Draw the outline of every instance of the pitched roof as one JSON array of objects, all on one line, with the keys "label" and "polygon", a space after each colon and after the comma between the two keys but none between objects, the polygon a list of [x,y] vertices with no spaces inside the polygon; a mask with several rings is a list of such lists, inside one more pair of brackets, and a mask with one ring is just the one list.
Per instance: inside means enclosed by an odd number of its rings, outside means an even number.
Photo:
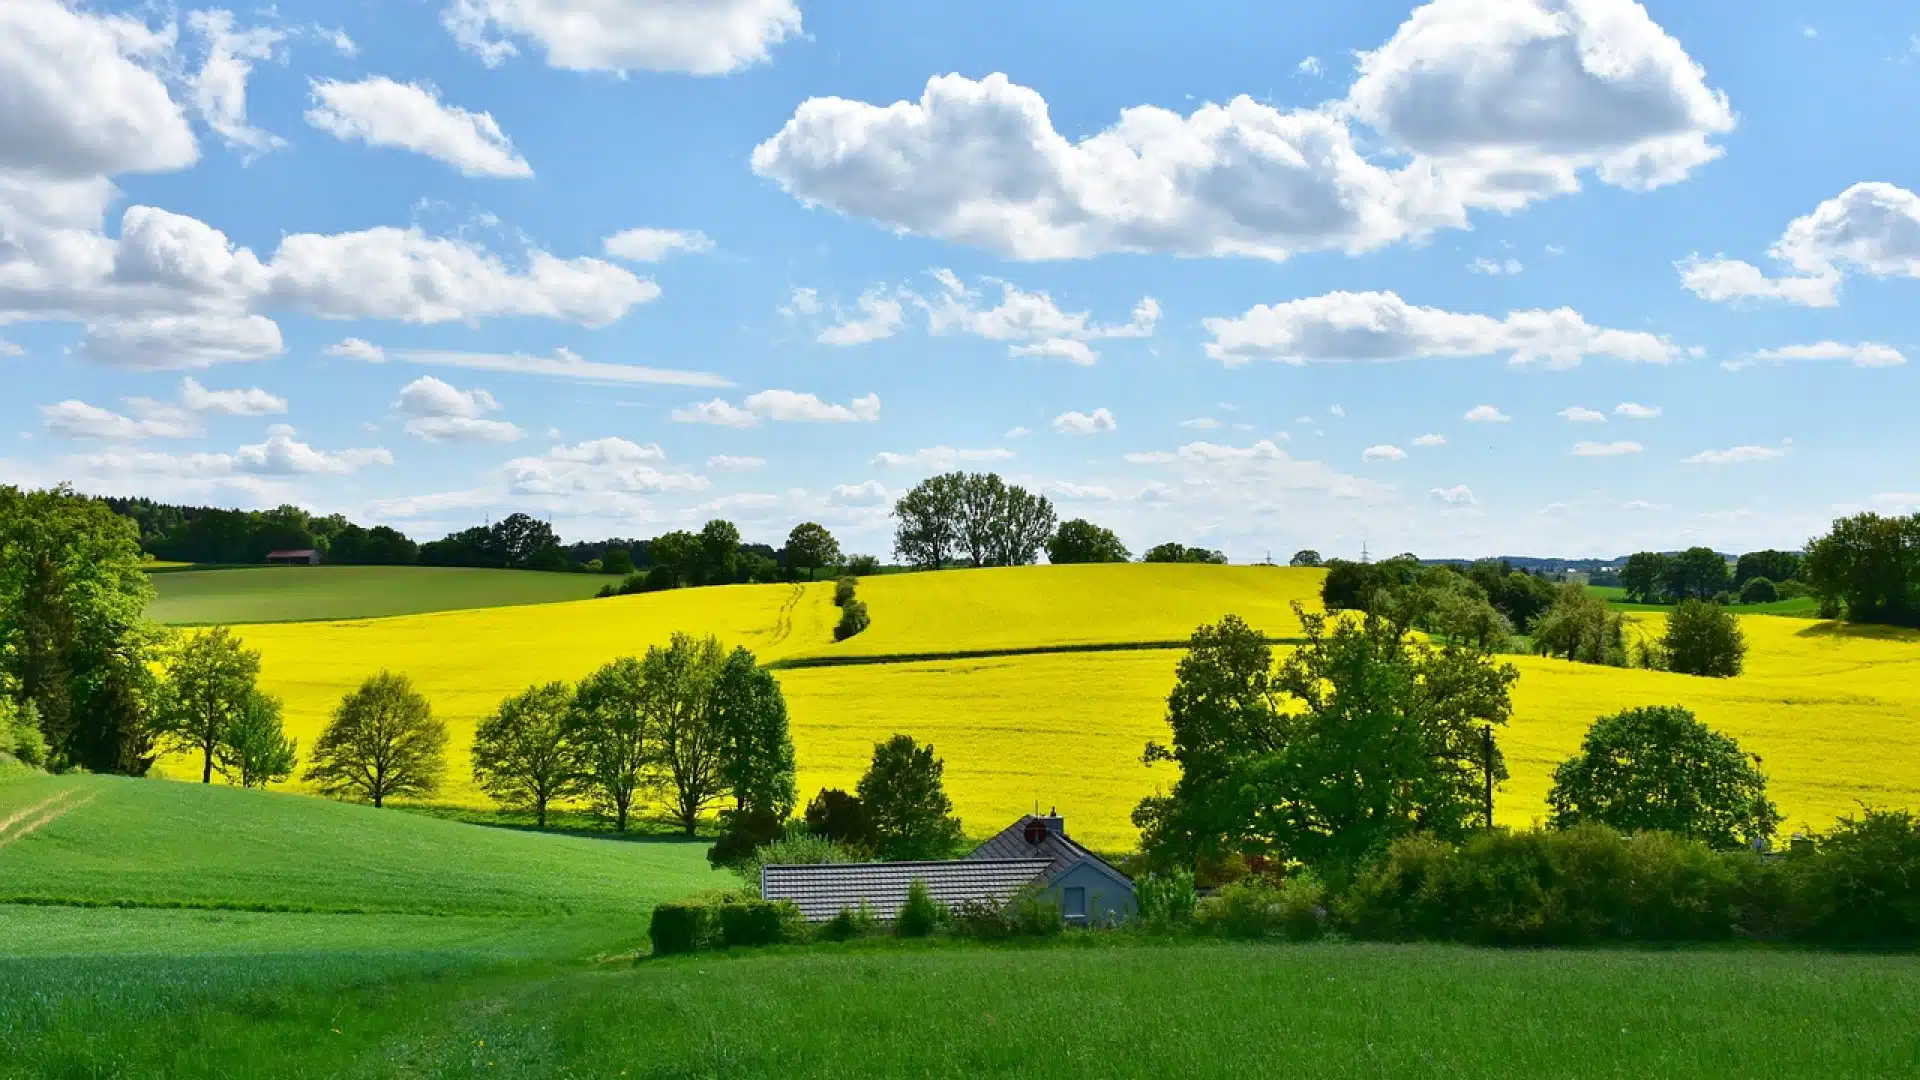
[{"label": "pitched roof", "polygon": [[[1108,865],[1064,833],[1060,818],[1025,815],[995,836],[986,841],[964,858],[971,860],[1044,859],[1049,863],[1047,871],[1049,878],[1085,858],[1092,858],[1104,865]],[[1036,821],[1048,826],[1038,845],[1027,840],[1027,826]]]},{"label": "pitched roof", "polygon": [[291,550],[277,550],[268,552],[266,558],[295,557],[309,557],[315,554],[315,549],[295,549]]},{"label": "pitched roof", "polygon": [[968,901],[1006,903],[1022,888],[1047,874],[1050,862],[1045,858],[971,859],[957,861],[795,865],[768,865],[762,869],[761,894],[765,900],[794,902],[809,921],[824,921],[844,910],[857,910],[863,903],[878,918],[889,921],[897,916],[913,879],[923,880],[933,900],[952,907]]}]

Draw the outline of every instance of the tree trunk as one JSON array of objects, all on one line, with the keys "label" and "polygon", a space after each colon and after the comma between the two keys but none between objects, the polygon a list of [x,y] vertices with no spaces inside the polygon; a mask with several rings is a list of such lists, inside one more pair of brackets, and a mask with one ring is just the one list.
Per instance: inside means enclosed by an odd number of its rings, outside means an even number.
[{"label": "tree trunk", "polygon": [[628,811],[626,805],[619,805],[616,810],[616,832],[626,832]]},{"label": "tree trunk", "polygon": [[547,808],[545,799],[541,799],[536,803],[537,824],[540,829],[545,829],[547,820]]},{"label": "tree trunk", "polygon": [[210,784],[210,779],[212,767],[213,750],[210,746],[205,748],[203,767],[203,776],[202,780],[203,784]]}]

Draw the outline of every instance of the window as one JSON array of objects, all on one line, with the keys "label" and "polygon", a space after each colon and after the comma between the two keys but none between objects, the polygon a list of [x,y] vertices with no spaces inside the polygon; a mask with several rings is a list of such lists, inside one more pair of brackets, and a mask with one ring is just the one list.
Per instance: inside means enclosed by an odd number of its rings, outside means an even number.
[{"label": "window", "polygon": [[1069,919],[1084,919],[1087,914],[1086,889],[1082,887],[1069,887],[1064,889],[1064,916]]}]

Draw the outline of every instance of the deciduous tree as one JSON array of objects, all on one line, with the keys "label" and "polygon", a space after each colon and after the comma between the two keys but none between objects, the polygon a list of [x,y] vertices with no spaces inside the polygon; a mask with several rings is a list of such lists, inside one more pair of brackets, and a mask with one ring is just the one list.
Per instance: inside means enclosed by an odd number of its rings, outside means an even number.
[{"label": "deciduous tree", "polygon": [[1654,552],[1639,552],[1630,556],[1620,572],[1621,584],[1628,602],[1657,603],[1665,596],[1671,573],[1669,556]]},{"label": "deciduous tree", "polygon": [[1562,586],[1552,606],[1535,620],[1531,633],[1534,650],[1541,655],[1585,663],[1624,667],[1629,663],[1623,617],[1611,611],[1603,598],[1578,584],[1569,583]]},{"label": "deciduous tree", "polygon": [[1057,515],[1050,501],[1016,484],[1007,488],[1001,504],[1001,512],[992,535],[992,563],[1003,566],[1021,566],[1035,563],[1055,529]]},{"label": "deciduous tree", "polygon": [[617,831],[625,832],[636,799],[647,776],[653,745],[646,681],[640,660],[625,656],[601,667],[579,682],[564,733],[574,753],[575,770],[587,795],[602,814],[612,820]]},{"label": "deciduous tree", "polygon": [[407,676],[383,670],[344,697],[315,746],[305,778],[327,796],[363,800],[381,808],[390,797],[426,796],[436,792],[445,767],[446,725],[433,716],[428,700],[415,690]]},{"label": "deciduous tree", "polygon": [[921,746],[907,735],[896,735],[875,747],[870,765],[858,784],[858,796],[873,825],[876,855],[888,861],[942,859],[950,857],[962,838],[960,821],[952,815],[952,804],[943,787],[944,762],[935,756],[933,746]]},{"label": "deciduous tree", "polygon": [[842,557],[838,542],[827,529],[817,523],[805,522],[792,528],[786,543],[785,556],[789,569],[805,568],[811,581],[820,568],[837,565]]},{"label": "deciduous tree", "polygon": [[1835,521],[1829,533],[1809,544],[1802,574],[1829,617],[1842,615],[1850,621],[1913,627],[1920,626],[1920,514],[1902,517],[1886,517],[1870,512]]},{"label": "deciduous tree", "polygon": [[964,475],[956,472],[927,478],[896,501],[893,513],[896,521],[895,554],[910,566],[920,569],[937,570],[953,557],[958,546]]},{"label": "deciduous tree", "polygon": [[728,655],[714,683],[712,707],[719,732],[722,781],[737,810],[760,812],[782,821],[792,813],[797,798],[795,757],[783,693],[775,676],[758,665],[752,652],[738,647]]},{"label": "deciduous tree", "polygon": [[1323,563],[1322,557],[1318,551],[1313,549],[1303,549],[1294,553],[1289,562],[1289,566],[1296,567],[1320,567]]},{"label": "deciduous tree", "polygon": [[581,786],[576,749],[572,742],[568,720],[574,705],[573,691],[563,682],[532,686],[506,700],[477,726],[472,747],[472,769],[475,783],[504,806],[534,811],[538,827],[545,828],[550,804],[579,793]]},{"label": "deciduous tree", "polygon": [[640,663],[647,729],[653,738],[654,751],[649,755],[649,780],[666,794],[673,815],[687,837],[695,834],[700,814],[721,798],[727,789],[722,770],[725,759],[725,740],[717,718],[715,689],[726,658],[716,637],[697,638],[677,632],[667,647],[652,646]]},{"label": "deciduous tree", "polygon": [[1123,563],[1131,560],[1131,555],[1115,532],[1084,519],[1072,519],[1061,524],[1046,546],[1049,562],[1057,565],[1093,563]]},{"label": "deciduous tree", "polygon": [[1548,798],[1551,824],[1561,829],[1592,821],[1626,832],[1661,830],[1693,838],[1728,849],[1773,834],[1782,818],[1766,796],[1766,782],[1757,758],[1744,752],[1733,739],[1713,731],[1680,706],[1631,709],[1597,720],[1586,735],[1580,753],[1557,766]]},{"label": "deciduous tree", "polygon": [[736,564],[740,556],[741,537],[738,528],[730,522],[720,519],[707,522],[699,535],[699,584],[725,584],[733,581]]},{"label": "deciduous tree", "polygon": [[159,729],[166,743],[175,751],[202,756],[202,783],[210,783],[217,756],[234,722],[248,707],[260,669],[260,653],[248,649],[222,625],[186,638],[172,658],[158,716]]},{"label": "deciduous tree", "polygon": [[243,706],[227,727],[226,733],[216,753],[216,765],[229,782],[250,788],[264,788],[270,783],[282,781],[291,776],[297,764],[297,742],[285,735],[280,701],[275,697],[256,691],[249,694]]},{"label": "deciduous tree", "polygon": [[1737,676],[1742,670],[1747,646],[1736,616],[1720,604],[1689,600],[1682,603],[1668,616],[1664,644],[1669,670],[1682,674],[1723,678]]},{"label": "deciduous tree", "polygon": [[1769,549],[1745,553],[1740,556],[1735,567],[1733,584],[1735,589],[1742,589],[1751,579],[1764,578],[1776,583],[1792,580],[1799,576],[1803,556],[1796,552]]}]

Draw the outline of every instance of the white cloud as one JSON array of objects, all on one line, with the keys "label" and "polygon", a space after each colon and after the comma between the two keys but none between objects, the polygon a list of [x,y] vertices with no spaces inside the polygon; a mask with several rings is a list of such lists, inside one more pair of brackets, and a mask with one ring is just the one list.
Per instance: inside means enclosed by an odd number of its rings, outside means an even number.
[{"label": "white cloud", "polygon": [[1572,450],[1573,456],[1590,457],[1602,457],[1632,455],[1641,453],[1643,449],[1640,443],[1629,441],[1619,441],[1602,443],[1586,441],[1576,442]]},{"label": "white cloud", "polygon": [[1328,410],[1329,414],[1337,418],[1345,418],[1347,414],[1343,406],[1338,404],[1329,406]]},{"label": "white cloud", "polygon": [[508,493],[519,496],[544,496],[567,500],[584,496],[614,496],[613,505],[630,506],[626,498],[664,492],[707,490],[711,483],[706,477],[681,469],[657,467],[666,457],[656,444],[641,445],[619,438],[606,438],[552,449],[545,455],[511,459],[501,468]]},{"label": "white cloud", "polygon": [[428,442],[483,443],[508,443],[517,441],[524,437],[524,432],[515,424],[502,420],[457,416],[414,417],[406,422],[405,429],[409,434]]},{"label": "white cloud", "polygon": [[1085,342],[1067,338],[1055,338],[1032,344],[1011,346],[1010,351],[1011,355],[1025,357],[1036,357],[1065,360],[1079,366],[1091,366],[1097,362],[1098,354]]},{"label": "white cloud", "polygon": [[1412,440],[1415,447],[1437,447],[1447,445],[1447,439],[1444,435],[1436,433],[1427,433],[1419,436]]},{"label": "white cloud", "polygon": [[1014,439],[1025,438],[1031,434],[1030,429],[1024,426],[1016,426],[1005,433],[1003,437],[1007,439]]},{"label": "white cloud", "polygon": [[1716,466],[1752,463],[1777,459],[1787,455],[1787,448],[1755,445],[1743,445],[1721,450],[1707,450],[1683,459],[1683,463]]},{"label": "white cloud", "polygon": [[138,370],[197,369],[223,363],[256,361],[273,358],[285,351],[278,324],[263,316],[197,315],[156,315],[130,318],[111,317],[88,322],[77,348],[78,354],[109,365]]},{"label": "white cloud", "polygon": [[713,241],[700,230],[672,230],[653,228],[633,228],[616,233],[604,240],[604,250],[609,256],[636,262],[658,263],[675,254],[703,254],[714,250]]},{"label": "white cloud", "polygon": [[1638,512],[1656,512],[1670,509],[1670,505],[1650,502],[1645,500],[1630,500],[1621,504],[1621,509]]},{"label": "white cloud", "polygon": [[195,413],[208,413],[232,416],[258,416],[287,413],[288,409],[287,399],[259,388],[224,390],[208,390],[192,377],[183,378],[181,389],[181,405]]},{"label": "white cloud", "polygon": [[1435,488],[1430,490],[1430,497],[1436,501],[1451,507],[1470,507],[1477,503],[1472,491],[1465,485],[1456,485],[1448,488]]},{"label": "white cloud", "polygon": [[1225,425],[1215,418],[1202,416],[1180,422],[1180,427],[1198,430],[1216,430],[1221,428]]},{"label": "white cloud", "polygon": [[1427,358],[1466,358],[1508,353],[1514,365],[1538,364],[1555,369],[1575,367],[1587,356],[1660,364],[1670,363],[1681,351],[1665,338],[1647,333],[1594,327],[1572,308],[1510,312],[1503,319],[1411,305],[1392,292],[1335,293],[1252,308],[1239,317],[1207,317],[1201,323],[1215,338],[1205,346],[1208,355],[1231,366],[1262,359],[1297,365],[1320,362],[1387,361]]},{"label": "white cloud", "polygon": [[1846,344],[1832,341],[1759,350],[1744,357],[1724,362],[1722,366],[1730,371],[1765,363],[1779,364],[1797,362],[1843,362],[1858,367],[1889,367],[1906,364],[1906,359],[1900,351],[1890,346],[1877,343]]},{"label": "white cloud", "polygon": [[1704,300],[1723,303],[1746,299],[1771,299],[1808,307],[1822,308],[1835,306],[1838,302],[1839,275],[1830,273],[1802,276],[1788,275],[1770,279],[1761,269],[1743,261],[1721,257],[1705,259],[1693,255],[1675,264],[1680,273],[1683,287]]},{"label": "white cloud", "polygon": [[1300,74],[1317,78],[1323,74],[1324,67],[1321,61],[1315,56],[1308,55],[1296,67],[1296,71]]},{"label": "white cloud", "polygon": [[514,150],[513,145],[490,113],[470,111],[441,102],[438,89],[430,84],[397,82],[381,75],[354,82],[315,79],[311,88],[314,105],[305,114],[306,123],[343,141],[361,141],[370,146],[401,149],[437,160],[470,177],[525,178],[534,175],[530,165]]},{"label": "white cloud", "polygon": [[938,469],[947,469],[963,463],[977,463],[1008,460],[1015,456],[1012,451],[1000,448],[980,449],[958,449],[947,445],[921,449],[910,453],[883,452],[874,457],[874,464],[892,467],[915,466]]},{"label": "white cloud", "polygon": [[1571,406],[1560,411],[1558,415],[1571,422],[1580,423],[1605,423],[1606,415],[1598,411],[1579,406]]},{"label": "white cloud", "polygon": [[84,180],[116,173],[166,171],[184,168],[196,162],[199,152],[187,118],[157,71],[174,47],[172,28],[156,29],[125,15],[98,15],[74,9],[56,0],[8,0],[0,5],[0,103],[0,171],[15,170],[62,180]]},{"label": "white cloud", "polygon": [[1051,424],[1054,433],[1068,435],[1089,435],[1117,431],[1117,421],[1107,408],[1096,408],[1089,414],[1076,411],[1070,411],[1055,417]]},{"label": "white cloud", "polygon": [[371,465],[393,465],[392,454],[383,448],[351,449],[331,452],[318,450],[286,433],[271,434],[263,443],[239,447],[233,456],[233,470],[241,472],[271,476],[312,475],[316,474],[347,475]]},{"label": "white cloud", "polygon": [[1470,272],[1485,275],[1517,275],[1524,272],[1524,265],[1516,259],[1509,258],[1502,262],[1480,257],[1466,267]]},{"label": "white cloud", "polygon": [[43,427],[47,433],[61,438],[98,440],[133,441],[151,437],[176,438],[199,435],[197,428],[181,426],[174,417],[166,416],[153,420],[133,418],[77,400],[70,399],[51,405],[39,406]]},{"label": "white cloud", "polygon": [[550,66],[569,70],[623,72],[632,70],[720,75],[768,60],[773,47],[802,34],[801,13],[796,0],[701,0],[691,3],[668,0],[452,0],[442,11],[442,22],[460,46],[476,54],[489,67],[519,53],[514,38],[537,43]]},{"label": "white cloud", "polygon": [[26,355],[26,348],[0,338],[0,357],[18,358]]},{"label": "white cloud", "polygon": [[829,502],[834,504],[856,506],[873,506],[882,505],[892,500],[891,492],[878,480],[869,480],[858,484],[840,485],[833,488],[829,496]]},{"label": "white cloud", "polygon": [[1408,456],[1407,452],[1396,446],[1388,444],[1370,446],[1362,452],[1362,461],[1373,462],[1395,462],[1405,460]]},{"label": "white cloud", "polygon": [[1185,475],[1182,497],[1219,497],[1239,503],[1285,491],[1319,491],[1337,498],[1366,498],[1387,490],[1375,482],[1338,472],[1321,462],[1294,458],[1272,440],[1259,440],[1247,446],[1233,446],[1201,441],[1185,444],[1172,451],[1131,452],[1123,457],[1130,464],[1171,468]]},{"label": "white cloud", "polygon": [[733,386],[730,380],[713,373],[645,367],[587,360],[565,348],[557,348],[551,357],[520,354],[500,354],[431,350],[403,350],[394,354],[395,359],[422,365],[505,372],[582,380],[588,382],[611,384],[636,384],[723,388]]},{"label": "white cloud", "polygon": [[1005,280],[986,279],[1001,291],[997,302],[989,306],[981,290],[969,288],[954,272],[940,268],[931,272],[940,289],[933,298],[908,294],[927,314],[929,331],[934,334],[963,333],[1010,344],[1010,355],[1058,358],[1083,366],[1095,363],[1098,355],[1086,342],[1102,340],[1151,338],[1162,313],[1154,297],[1143,297],[1135,307],[1128,322],[1119,324],[1095,324],[1090,311],[1064,312],[1047,292],[1028,292]]},{"label": "white cloud", "polygon": [[789,317],[808,316],[819,313],[822,309],[817,289],[800,287],[792,290],[789,305],[778,308],[778,312]]},{"label": "white cloud", "polygon": [[1630,420],[1650,420],[1659,418],[1664,410],[1658,406],[1651,406],[1630,402],[1622,402],[1614,408],[1614,414]]},{"label": "white cloud", "polygon": [[752,456],[740,456],[721,454],[707,457],[708,468],[727,471],[744,471],[762,468],[767,464],[766,459]]},{"label": "white cloud", "polygon": [[359,338],[350,337],[323,350],[326,355],[338,357],[357,359],[374,363],[382,363],[386,360],[385,349]]},{"label": "white cloud", "polygon": [[230,146],[248,156],[285,147],[286,140],[247,124],[246,89],[254,61],[272,60],[274,47],[284,39],[284,32],[270,27],[258,27],[243,31],[236,30],[234,15],[222,9],[189,12],[188,25],[203,42],[205,53],[201,69],[188,80],[188,89],[195,107],[209,125]]},{"label": "white cloud", "polygon": [[741,408],[721,399],[676,408],[671,415],[675,421],[741,428],[757,426],[762,420],[778,422],[869,422],[879,419],[880,400],[875,393],[856,398],[846,405],[825,402],[815,395],[787,390],[765,390],[747,396]]},{"label": "white cloud", "polygon": [[518,441],[524,434],[518,426],[506,421],[486,418],[486,414],[501,410],[499,402],[485,389],[462,390],[431,376],[423,376],[403,388],[394,406],[408,416],[405,427],[408,433],[428,442],[503,443]]},{"label": "white cloud", "polygon": [[[861,316],[844,318],[840,322],[821,331],[816,339],[819,343],[834,346],[849,346],[869,343],[891,337],[904,322],[903,303],[876,290],[870,290],[862,295],[857,301]],[[795,296],[796,310],[800,307],[801,299],[797,290]],[[816,298],[811,301],[816,311],[819,305]]]},{"label": "white cloud", "polygon": [[548,457],[557,461],[594,465],[613,465],[640,462],[657,462],[666,460],[666,454],[658,444],[639,444],[617,437],[607,437],[570,446],[559,446],[550,450]]},{"label": "white cloud", "polygon": [[1512,418],[1494,406],[1483,404],[1470,409],[1463,415],[1463,419],[1468,422],[1481,423],[1507,423]]}]

